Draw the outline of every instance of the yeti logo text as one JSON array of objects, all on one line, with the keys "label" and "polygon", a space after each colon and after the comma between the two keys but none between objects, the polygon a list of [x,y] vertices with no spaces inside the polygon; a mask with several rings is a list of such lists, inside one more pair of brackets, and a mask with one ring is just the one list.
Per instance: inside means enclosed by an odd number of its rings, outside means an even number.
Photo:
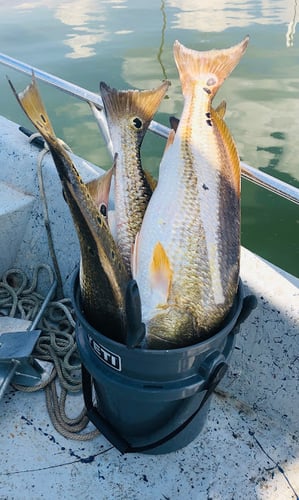
[{"label": "yeti logo text", "polygon": [[92,348],[97,356],[105,363],[116,370],[121,371],[121,358],[117,355],[106,349],[96,342],[89,335],[89,341]]}]

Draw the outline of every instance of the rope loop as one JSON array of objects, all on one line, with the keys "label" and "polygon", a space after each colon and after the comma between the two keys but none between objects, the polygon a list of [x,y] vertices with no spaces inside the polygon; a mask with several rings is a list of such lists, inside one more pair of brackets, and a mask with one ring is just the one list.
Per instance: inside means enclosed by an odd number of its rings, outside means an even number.
[{"label": "rope loop", "polygon": [[[85,407],[76,418],[71,418],[66,415],[65,407],[68,394],[82,391],[81,370],[81,365],[75,337],[75,324],[73,308],[70,299],[64,298],[50,301],[46,308],[38,326],[42,331],[32,354],[37,360],[50,362],[54,365],[47,380],[43,380],[34,387],[27,387],[14,384],[15,389],[28,393],[43,389],[45,390],[48,413],[55,429],[67,438],[84,441],[93,438],[100,433],[96,430],[82,433],[89,422],[85,412]],[[23,270],[15,268],[10,269],[4,273],[0,284],[0,315],[25,319],[33,321],[43,303],[44,297],[38,292],[40,273],[47,272],[50,285],[54,280],[54,273],[51,267],[42,263],[34,267],[31,282]],[[61,389],[58,397],[57,387]]]},{"label": "rope loop", "polygon": [[[57,284],[55,300],[49,302],[38,325],[42,331],[32,354],[37,360],[46,361],[53,363],[53,369],[48,379],[33,387],[28,387],[16,385],[14,387],[25,392],[33,392],[44,388],[48,412],[55,429],[67,438],[79,440],[88,440],[99,434],[98,430],[91,431],[81,434],[89,422],[84,409],[76,418],[70,418],[66,416],[65,409],[67,394],[82,391],[81,370],[81,365],[75,338],[75,321],[71,301],[63,296],[62,280],[54,245],[49,217],[48,206],[44,184],[42,164],[46,155],[50,152],[48,144],[44,141],[44,147],[37,157],[37,172],[40,195],[43,206],[43,213],[44,223],[47,234],[49,250],[53,264],[54,270],[48,264],[38,264],[33,270],[31,283],[23,270],[15,268],[7,270],[3,275],[0,284],[0,315],[33,320],[42,306],[44,298],[38,291],[40,273],[45,271],[48,275],[48,280],[51,286],[56,278]],[[29,136],[29,142],[42,135],[36,133]],[[72,151],[62,140],[58,139],[59,143],[68,151]],[[57,393],[57,387],[60,387],[60,397]]]}]

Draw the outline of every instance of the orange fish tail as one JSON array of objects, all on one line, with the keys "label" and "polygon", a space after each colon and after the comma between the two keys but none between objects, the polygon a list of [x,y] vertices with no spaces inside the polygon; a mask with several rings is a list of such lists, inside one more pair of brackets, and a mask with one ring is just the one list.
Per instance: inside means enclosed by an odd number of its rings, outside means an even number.
[{"label": "orange fish tail", "polygon": [[190,93],[194,85],[201,84],[205,91],[213,97],[216,93],[224,81],[237,65],[245,51],[249,41],[249,37],[247,36],[238,44],[226,49],[203,51],[198,51],[187,48],[177,41],[174,44],[174,57],[178,70],[184,95]]},{"label": "orange fish tail", "polygon": [[17,93],[11,81],[8,80],[11,87],[20,105],[30,120],[41,134],[47,141],[51,142],[56,139],[54,131],[39,92],[36,81],[34,73],[32,73],[32,79],[31,83],[27,86],[25,90],[19,93]]},{"label": "orange fish tail", "polygon": [[[112,88],[103,82],[100,83],[100,91],[106,111],[112,118],[115,121],[126,115],[139,116],[142,120],[148,126],[163,99],[170,84],[170,81],[164,81],[160,86],[154,89],[141,91],[135,90],[126,90],[120,91],[114,88]],[[136,124],[137,129],[143,125]]]}]

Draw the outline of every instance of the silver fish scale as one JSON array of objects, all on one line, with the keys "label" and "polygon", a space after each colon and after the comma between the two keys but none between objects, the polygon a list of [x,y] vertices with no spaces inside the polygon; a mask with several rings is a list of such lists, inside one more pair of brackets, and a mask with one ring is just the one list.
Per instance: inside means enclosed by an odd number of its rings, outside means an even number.
[{"label": "silver fish scale", "polygon": [[[187,140],[182,143],[184,162],[183,176],[185,187],[184,205],[188,208],[189,217],[185,218],[183,224],[176,228],[180,231],[179,243],[182,247],[185,258],[182,261],[176,282],[180,285],[173,284],[173,295],[176,297],[175,302],[185,309],[191,312],[195,320],[196,328],[200,330],[209,328],[211,322],[217,321],[218,314],[219,308],[215,308],[214,298],[211,283],[211,274],[208,262],[208,256],[204,230],[201,217],[200,205],[197,203],[199,187],[198,178],[195,173],[194,168],[195,160],[190,147],[190,141]],[[209,314],[214,308],[215,310],[213,315]]]},{"label": "silver fish scale", "polygon": [[121,148],[122,152],[119,156],[116,162],[115,179],[115,207],[117,220],[116,225],[117,231],[116,235],[117,243],[126,266],[127,270],[131,273],[131,254],[136,235],[140,229],[145,211],[151,196],[151,190],[148,184],[141,166],[140,155],[140,150],[136,143],[136,134],[130,133],[127,126],[123,125],[122,136],[122,144]]}]

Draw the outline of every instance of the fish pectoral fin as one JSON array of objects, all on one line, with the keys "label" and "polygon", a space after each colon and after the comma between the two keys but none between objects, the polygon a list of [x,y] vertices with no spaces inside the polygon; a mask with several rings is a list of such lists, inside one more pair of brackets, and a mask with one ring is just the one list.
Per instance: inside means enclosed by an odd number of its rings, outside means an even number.
[{"label": "fish pectoral fin", "polygon": [[9,79],[8,81],[19,103],[26,114],[41,134],[46,140],[52,139],[56,139],[56,137],[52,126],[46,110],[41,98],[36,82],[35,77],[33,72],[32,75],[32,80],[30,84],[21,92],[17,93],[11,81]]},{"label": "fish pectoral fin", "polygon": [[159,295],[159,304],[163,305],[167,303],[172,283],[173,276],[173,272],[171,267],[169,258],[162,244],[159,241],[155,246],[153,253],[152,260],[150,266],[150,284],[152,291]]}]

